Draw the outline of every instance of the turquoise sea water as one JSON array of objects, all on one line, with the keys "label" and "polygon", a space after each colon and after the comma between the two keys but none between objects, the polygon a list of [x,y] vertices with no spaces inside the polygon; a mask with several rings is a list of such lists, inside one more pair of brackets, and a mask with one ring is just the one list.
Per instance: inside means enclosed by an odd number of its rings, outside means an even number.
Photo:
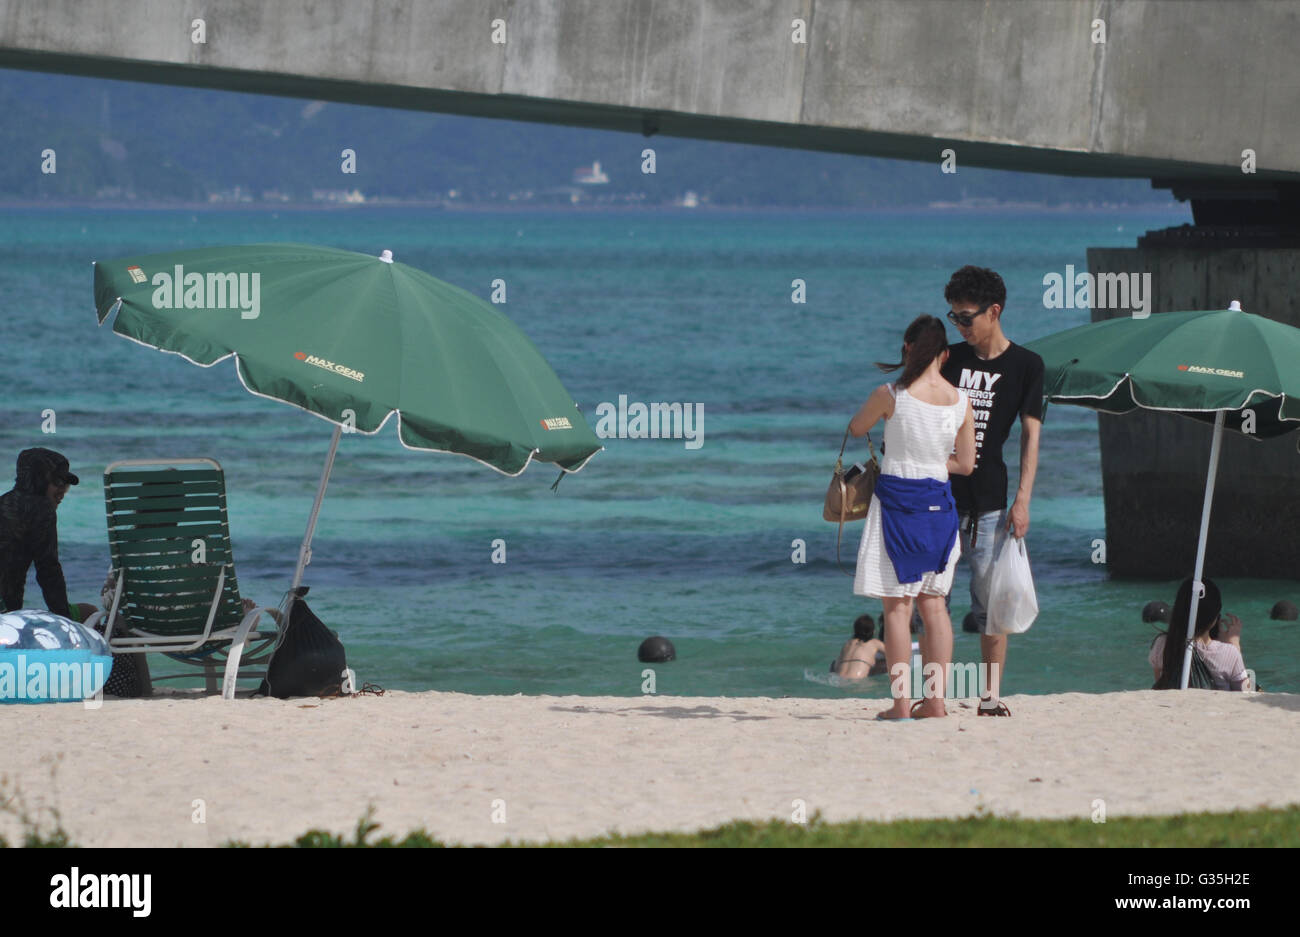
[{"label": "turquoise sea water", "polygon": [[[820,505],[845,421],[882,377],[869,362],[896,358],[902,330],[916,314],[946,312],[941,292],[950,272],[967,261],[994,266],[1009,284],[1006,332],[1020,342],[1088,321],[1086,310],[1044,310],[1042,276],[1084,266],[1087,246],[1129,246],[1144,230],[1189,221],[1185,212],[995,213],[465,213],[365,208],[330,212],[11,210],[0,212],[0,291],[5,298],[0,460],[31,444],[61,449],[84,479],[59,509],[62,552],[74,602],[95,599],[107,565],[100,472],[112,459],[163,455],[214,456],[226,469],[235,550],[243,594],[273,604],[288,585],[331,429],[323,420],[245,393],[228,361],[207,370],[121,339],[94,323],[90,262],[125,255],[235,242],[304,241],[395,257],[487,298],[496,277],[507,281],[507,312],[540,347],[591,421],[601,401],[703,403],[703,447],[689,450],[682,440],[606,440],[607,449],[552,493],[549,465],[509,480],[466,458],[405,451],[390,425],[377,437],[344,436],[306,574],[312,608],[341,635],[358,678],[393,688],[487,693],[639,695],[643,678],[635,647],[649,634],[672,638],[679,660],[654,667],[659,694],[835,697],[851,692],[817,682],[862,610],[879,614],[879,602],[857,598],[834,562],[835,527],[820,520]],[[1098,691],[1150,686],[1146,650],[1154,631],[1138,614],[1150,598],[1172,599],[1175,583],[1114,581],[1090,558],[1104,528],[1095,416],[1087,411],[1056,406],[1047,420],[1028,542],[1043,611],[1029,634],[1012,638],[1004,693]],[[1279,598],[1300,599],[1296,581],[1222,580],[1227,606],[1245,620],[1244,655],[1267,689],[1300,691],[1296,623],[1269,622],[1266,610]],[[959,572],[952,607],[957,628],[969,605],[965,566]],[[977,660],[977,636],[957,633],[955,660]],[[853,693],[883,698],[888,688],[879,678]],[[794,278],[806,281],[807,304],[789,301]],[[795,538],[807,543],[807,564],[790,562]],[[45,409],[56,411],[56,435],[39,430]],[[490,562],[496,539],[506,541],[507,563]],[[1006,449],[1014,478],[1019,442],[1014,434]],[[853,560],[860,528],[847,534],[845,554]]]}]

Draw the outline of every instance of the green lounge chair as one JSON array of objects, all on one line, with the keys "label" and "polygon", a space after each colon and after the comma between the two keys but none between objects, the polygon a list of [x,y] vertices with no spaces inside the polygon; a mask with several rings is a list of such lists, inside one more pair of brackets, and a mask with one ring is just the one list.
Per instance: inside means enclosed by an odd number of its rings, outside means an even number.
[{"label": "green lounge chair", "polygon": [[[223,698],[233,699],[236,679],[264,677],[266,671],[247,669],[266,664],[282,636],[271,609],[257,606],[245,614],[237,583],[228,527],[224,474],[216,460],[204,459],[120,460],[106,467],[104,479],[108,532],[115,586],[104,634],[114,654],[163,652],[175,660],[204,667],[208,689],[215,690],[216,668],[224,658]],[[170,679],[193,676],[193,671],[153,679]],[[101,610],[87,622],[92,628],[104,614]]]}]

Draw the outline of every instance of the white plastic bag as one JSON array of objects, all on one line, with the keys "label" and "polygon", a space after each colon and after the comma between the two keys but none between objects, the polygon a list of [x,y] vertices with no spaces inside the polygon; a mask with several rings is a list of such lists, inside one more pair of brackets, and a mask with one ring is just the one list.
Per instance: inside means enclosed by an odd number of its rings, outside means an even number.
[{"label": "white plastic bag", "polygon": [[1024,539],[1006,536],[992,564],[987,606],[988,626],[989,633],[1012,634],[1026,631],[1038,615],[1038,605]]}]

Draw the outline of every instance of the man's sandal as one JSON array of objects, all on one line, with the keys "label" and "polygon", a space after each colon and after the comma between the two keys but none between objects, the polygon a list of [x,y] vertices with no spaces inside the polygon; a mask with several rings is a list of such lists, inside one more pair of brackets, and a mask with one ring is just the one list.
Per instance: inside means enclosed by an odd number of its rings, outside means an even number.
[{"label": "man's sandal", "polygon": [[1006,704],[999,701],[996,706],[990,707],[986,707],[982,699],[980,704],[977,708],[977,716],[1011,716],[1010,711]]}]

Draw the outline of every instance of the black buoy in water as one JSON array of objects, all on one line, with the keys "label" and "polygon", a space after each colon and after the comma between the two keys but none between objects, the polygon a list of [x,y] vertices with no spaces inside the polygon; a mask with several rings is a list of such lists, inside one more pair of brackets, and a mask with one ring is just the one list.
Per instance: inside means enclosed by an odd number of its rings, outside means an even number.
[{"label": "black buoy in water", "polygon": [[1295,621],[1298,617],[1297,605],[1287,600],[1281,600],[1274,605],[1270,612],[1270,618],[1276,620]]},{"label": "black buoy in water", "polygon": [[675,660],[675,650],[671,641],[661,636],[651,636],[644,640],[639,647],[637,655],[640,662],[665,662]]},{"label": "black buoy in water", "polygon": [[963,632],[978,633],[978,624],[973,611],[967,613],[962,623],[962,628]]},{"label": "black buoy in water", "polygon": [[1164,601],[1151,601],[1144,606],[1142,612],[1142,620],[1147,623],[1160,622],[1169,623],[1171,612],[1170,608]]}]

